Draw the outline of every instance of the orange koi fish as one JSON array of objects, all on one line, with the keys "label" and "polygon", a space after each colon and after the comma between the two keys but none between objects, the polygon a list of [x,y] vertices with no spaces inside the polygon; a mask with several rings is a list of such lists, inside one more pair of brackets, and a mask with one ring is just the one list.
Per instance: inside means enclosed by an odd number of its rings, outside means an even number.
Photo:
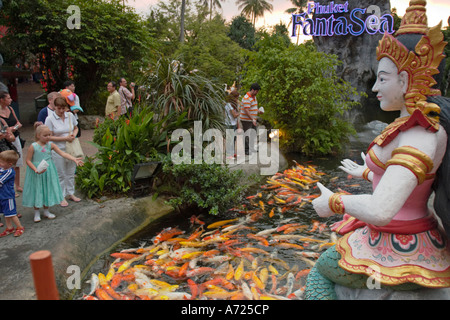
[{"label": "orange koi fish", "polygon": [[234,269],[231,263],[230,262],[228,269],[228,270],[225,277],[226,280],[230,280],[234,278]]},{"label": "orange koi fish", "polygon": [[279,247],[291,249],[295,249],[302,250],[304,249],[304,247],[300,245],[286,242],[281,242],[279,243],[275,243],[272,245]]},{"label": "orange koi fish", "polygon": [[313,232],[317,230],[319,226],[320,222],[316,220],[311,221],[313,222],[313,226],[308,232],[312,233]]},{"label": "orange koi fish", "polygon": [[233,219],[232,219],[220,221],[213,223],[207,226],[207,230],[208,229],[216,228],[229,223],[235,221],[239,219],[237,218]]},{"label": "orange koi fish", "polygon": [[179,235],[184,233],[184,231],[182,231],[177,228],[172,228],[170,227],[163,230],[157,235],[153,241],[154,244],[157,244],[167,240],[174,237],[174,236]]},{"label": "orange koi fish", "polygon": [[124,253],[118,252],[117,253],[113,253],[109,255],[115,258],[119,258],[123,260],[127,260],[135,258],[140,256],[140,255],[128,253]]},{"label": "orange koi fish", "polygon": [[95,292],[96,295],[99,300],[114,300],[105,290],[101,288],[97,288]]},{"label": "orange koi fish", "polygon": [[215,271],[215,269],[210,267],[200,267],[195,269],[194,269],[186,272],[186,276],[190,278],[196,276],[208,273],[211,273]]},{"label": "orange koi fish", "polygon": [[202,225],[203,225],[206,223],[202,221],[195,215],[192,215],[189,220],[190,220],[191,225],[197,224]]},{"label": "orange koi fish", "polygon": [[303,269],[305,270],[301,270],[296,274],[295,279],[297,281],[302,277],[307,276],[311,270],[312,269]]}]

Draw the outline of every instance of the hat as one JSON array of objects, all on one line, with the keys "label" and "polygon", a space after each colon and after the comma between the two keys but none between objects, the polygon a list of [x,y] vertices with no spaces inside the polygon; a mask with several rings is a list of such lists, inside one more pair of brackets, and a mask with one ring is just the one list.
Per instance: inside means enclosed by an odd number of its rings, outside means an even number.
[{"label": "hat", "polygon": [[82,112],[84,112],[82,108],[80,106],[74,105],[76,106],[72,106],[71,109],[70,107],[71,111],[78,110]]},{"label": "hat", "polygon": [[61,96],[66,99],[67,104],[71,107],[75,105],[75,95],[71,90],[67,89],[62,89],[60,92]]}]

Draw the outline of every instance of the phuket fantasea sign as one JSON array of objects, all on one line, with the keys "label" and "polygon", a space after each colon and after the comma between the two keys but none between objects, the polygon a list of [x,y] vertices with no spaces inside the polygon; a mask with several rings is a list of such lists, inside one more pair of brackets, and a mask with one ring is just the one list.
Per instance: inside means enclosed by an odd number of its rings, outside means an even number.
[{"label": "phuket fantasea sign", "polygon": [[[350,11],[348,1],[342,4],[336,4],[332,1],[326,5],[322,5],[318,2],[308,3],[307,12],[292,15],[292,36],[296,36],[296,32],[297,26],[300,26],[304,35],[311,36],[338,36],[350,34],[354,36],[359,36],[365,32],[372,35],[378,32],[382,34],[387,33],[392,34],[394,31],[394,20],[391,14],[380,15],[372,14],[365,17],[367,8],[355,8]],[[314,11],[314,19],[308,17]],[[320,15],[327,15],[323,17]]]}]

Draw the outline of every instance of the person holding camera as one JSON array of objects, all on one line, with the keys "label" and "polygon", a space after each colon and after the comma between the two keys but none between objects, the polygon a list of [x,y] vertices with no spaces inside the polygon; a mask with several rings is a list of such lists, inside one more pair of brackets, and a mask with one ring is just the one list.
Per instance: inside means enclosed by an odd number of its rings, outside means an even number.
[{"label": "person holding camera", "polygon": [[135,83],[132,82],[130,85],[131,91],[127,89],[127,81],[126,79],[122,77],[119,81],[119,85],[120,87],[118,91],[120,95],[121,99],[121,108],[120,115],[127,114],[130,118],[132,115],[133,108],[132,104],[132,100],[134,100],[135,96]]}]

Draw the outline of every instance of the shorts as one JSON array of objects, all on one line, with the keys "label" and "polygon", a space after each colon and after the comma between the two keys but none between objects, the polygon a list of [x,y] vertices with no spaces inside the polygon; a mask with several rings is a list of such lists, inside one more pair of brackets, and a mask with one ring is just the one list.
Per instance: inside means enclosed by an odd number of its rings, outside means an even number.
[{"label": "shorts", "polygon": [[16,202],[15,199],[1,199],[0,202],[0,212],[3,213],[5,218],[10,217],[16,216],[17,214]]}]

